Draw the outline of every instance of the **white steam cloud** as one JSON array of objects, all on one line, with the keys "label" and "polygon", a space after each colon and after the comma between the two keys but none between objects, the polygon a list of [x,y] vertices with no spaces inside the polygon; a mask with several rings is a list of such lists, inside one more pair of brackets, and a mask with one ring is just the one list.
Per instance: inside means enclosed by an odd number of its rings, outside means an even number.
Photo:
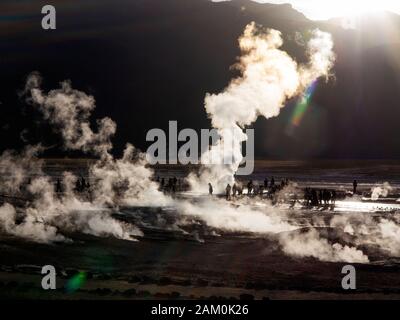
[{"label": "white steam cloud", "polygon": [[[16,207],[7,202],[1,207],[0,228],[10,234],[41,242],[64,241],[68,240],[60,231],[73,232],[77,231],[98,236],[113,236],[121,239],[132,240],[142,235],[141,231],[133,225],[116,220],[111,216],[112,210],[120,205],[154,205],[154,198],[158,199],[157,206],[170,200],[158,191],[158,185],[150,179],[154,173],[146,165],[143,155],[128,144],[122,159],[116,159],[108,152],[113,148],[110,140],[116,129],[115,123],[109,118],[98,120],[98,131],[93,131],[90,126],[90,116],[95,107],[94,98],[72,88],[69,81],[61,82],[61,88],[44,93],[40,87],[42,81],[40,75],[35,72],[28,77],[24,93],[27,97],[27,101],[40,110],[44,119],[53,125],[54,130],[61,134],[66,150],[79,150],[96,156],[100,159],[89,167],[89,176],[93,191],[90,197],[75,194],[76,177],[71,172],[65,172],[62,183],[64,189],[61,195],[56,193],[54,183],[42,170],[43,162],[36,157],[41,150],[41,146],[27,147],[19,154],[13,151],[5,151],[0,157],[0,191],[5,194],[13,194],[24,202],[19,209],[19,216]],[[30,203],[22,199],[33,199]]]},{"label": "white steam cloud", "polygon": [[242,203],[239,205],[231,205],[224,200],[212,199],[204,199],[196,204],[186,201],[181,201],[176,204],[178,211],[190,216],[194,216],[204,221],[211,227],[232,232],[245,232],[260,233],[264,234],[269,233],[277,233],[296,229],[297,227],[291,225],[285,221],[283,213],[278,214],[275,209],[271,206],[264,210],[253,208],[249,205]]},{"label": "white steam cloud", "polygon": [[[307,45],[307,54],[310,61],[305,65],[300,65],[284,51],[280,49],[283,43],[281,33],[276,30],[264,30],[252,23],[245,27],[245,31],[238,41],[242,54],[235,66],[241,73],[240,77],[232,80],[226,89],[218,94],[207,94],[205,100],[205,108],[214,128],[218,129],[221,140],[202,156],[211,158],[219,164],[207,166],[199,177],[191,175],[188,182],[197,190],[211,181],[220,192],[228,183],[233,183],[233,177],[243,158],[241,147],[243,141],[248,139],[242,128],[253,123],[260,115],[268,119],[279,115],[280,110],[288,99],[300,94],[314,81],[321,77],[328,77],[335,60],[333,49],[333,42],[330,34],[315,29],[312,33],[312,38]],[[224,161],[227,156],[232,160],[232,164],[226,165]],[[224,154],[219,153],[222,149]]]},{"label": "white steam cloud", "polygon": [[110,139],[116,130],[116,125],[111,119],[107,117],[97,121],[98,127],[98,132],[93,132],[90,126],[89,118],[95,107],[95,101],[94,97],[88,95],[83,92],[72,89],[70,81],[61,82],[61,89],[52,90],[47,94],[43,93],[40,87],[42,81],[39,73],[35,72],[28,77],[25,92],[31,95],[30,99],[42,112],[45,120],[47,120],[56,128],[61,132],[66,149],[73,150],[80,150],[93,153],[99,156],[105,156],[112,147]]},{"label": "white steam cloud", "polygon": [[390,191],[393,189],[388,182],[386,182],[381,185],[374,187],[371,190],[371,200],[375,201],[379,199],[379,197],[387,197]]},{"label": "white steam cloud", "polygon": [[321,238],[318,232],[314,229],[310,229],[308,232],[299,234],[293,233],[280,237],[280,243],[282,246],[284,252],[289,255],[300,257],[313,257],[322,261],[335,262],[345,261],[352,263],[365,263],[370,262],[368,258],[361,250],[357,250],[356,248],[345,245],[344,246],[338,243],[330,244],[327,239]]}]

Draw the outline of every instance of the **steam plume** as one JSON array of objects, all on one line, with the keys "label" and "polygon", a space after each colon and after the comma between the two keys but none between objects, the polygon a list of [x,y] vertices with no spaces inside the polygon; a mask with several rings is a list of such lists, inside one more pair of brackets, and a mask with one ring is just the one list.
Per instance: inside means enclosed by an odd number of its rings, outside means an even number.
[{"label": "steam plume", "polygon": [[[216,165],[206,166],[199,179],[193,175],[189,179],[190,184],[197,188],[205,185],[209,182],[213,182],[220,191],[228,183],[233,183],[233,175],[237,170],[243,158],[240,145],[248,138],[241,128],[253,123],[260,115],[268,119],[279,115],[281,109],[287,100],[301,93],[314,81],[320,77],[327,77],[334,62],[333,43],[330,35],[318,30],[313,31],[313,37],[307,45],[307,54],[310,61],[305,65],[299,65],[284,51],[280,49],[283,43],[281,33],[276,30],[264,30],[252,23],[245,27],[245,31],[238,41],[242,54],[235,66],[241,73],[240,77],[233,79],[226,89],[218,94],[207,94],[205,100],[205,108],[214,128],[218,129],[221,140],[202,156],[212,158]],[[231,164],[224,163],[227,157],[233,160]]]},{"label": "steam plume", "polygon": [[8,233],[40,242],[64,241],[68,240],[60,231],[72,232],[77,231],[98,236],[112,236],[127,240],[133,240],[135,236],[143,235],[135,226],[115,220],[111,215],[112,209],[122,205],[149,205],[154,203],[154,196],[159,199],[159,204],[169,199],[158,191],[158,186],[151,180],[153,173],[146,165],[143,154],[135,150],[133,146],[128,145],[121,159],[116,159],[108,152],[113,148],[110,140],[116,129],[115,123],[109,117],[97,121],[98,127],[96,132],[90,128],[90,117],[95,105],[94,98],[72,88],[69,81],[62,82],[60,88],[44,93],[40,87],[42,81],[39,73],[35,72],[28,77],[24,93],[28,102],[40,110],[45,120],[52,124],[55,131],[61,134],[64,147],[69,150],[79,150],[96,156],[100,159],[89,167],[90,179],[93,183],[93,193],[90,201],[76,195],[74,191],[77,178],[71,172],[64,172],[63,183],[64,191],[61,195],[55,193],[53,181],[43,173],[42,167],[43,163],[37,157],[42,148],[40,146],[28,147],[20,154],[13,151],[6,151],[0,156],[1,191],[9,194],[14,192],[22,197],[28,197],[34,200],[30,203],[26,203],[22,208],[23,223],[18,223],[17,208],[6,202],[1,208],[0,228]]},{"label": "steam plume", "polygon": [[386,182],[381,185],[375,187],[371,189],[371,200],[375,201],[379,199],[379,197],[387,197],[392,188],[388,182]]},{"label": "steam plume", "polygon": [[48,94],[43,93],[40,87],[42,81],[39,73],[34,72],[28,77],[25,89],[26,93],[30,94],[28,101],[33,102],[41,111],[45,120],[48,120],[62,135],[64,143],[66,149],[73,150],[79,150],[92,153],[98,156],[106,156],[112,147],[110,139],[116,130],[116,125],[111,119],[107,117],[97,121],[98,127],[97,133],[92,131],[89,120],[91,113],[95,107],[95,98],[72,88],[70,81],[62,81],[60,89],[51,90]]}]

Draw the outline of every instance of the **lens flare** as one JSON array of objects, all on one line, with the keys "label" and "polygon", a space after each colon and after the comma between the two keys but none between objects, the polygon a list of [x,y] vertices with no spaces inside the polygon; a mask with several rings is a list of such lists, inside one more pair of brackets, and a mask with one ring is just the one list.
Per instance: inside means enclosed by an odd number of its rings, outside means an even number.
[{"label": "lens flare", "polygon": [[314,81],[307,89],[306,91],[296,104],[294,111],[292,115],[290,123],[291,123],[291,127],[297,127],[300,125],[303,118],[310,105],[311,99],[315,90],[317,85],[317,81]]},{"label": "lens flare", "polygon": [[87,272],[80,272],[76,274],[70,279],[68,281],[66,284],[65,289],[67,293],[72,293],[76,291],[82,287],[86,281],[87,276],[86,273]]}]

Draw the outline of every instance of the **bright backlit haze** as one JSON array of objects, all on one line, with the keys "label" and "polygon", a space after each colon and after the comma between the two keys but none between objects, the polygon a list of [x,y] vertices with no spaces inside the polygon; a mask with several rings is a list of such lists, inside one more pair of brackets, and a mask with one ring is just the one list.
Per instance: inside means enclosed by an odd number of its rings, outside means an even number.
[{"label": "bright backlit haze", "polygon": [[[310,19],[315,20],[325,20],[338,17],[355,17],[360,15],[384,11],[389,11],[400,14],[400,0],[254,0],[255,2],[266,3],[273,3],[277,4],[290,3],[297,10],[301,12]],[[227,1],[225,0],[214,0],[214,2]]]}]

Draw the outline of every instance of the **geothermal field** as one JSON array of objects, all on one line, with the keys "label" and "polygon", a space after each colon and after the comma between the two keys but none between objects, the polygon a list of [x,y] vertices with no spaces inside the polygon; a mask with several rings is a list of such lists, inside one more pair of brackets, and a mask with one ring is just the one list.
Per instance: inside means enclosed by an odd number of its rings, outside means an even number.
[{"label": "geothermal field", "polygon": [[[227,10],[241,21],[240,34],[235,36],[234,59],[213,78],[208,72],[183,75],[205,56],[208,68],[217,70],[219,58],[225,57],[224,48],[232,45],[228,36],[232,28],[223,29],[222,38],[207,45],[220,50],[207,56],[202,45],[194,45],[193,62],[184,49],[177,50],[172,39],[164,35],[155,42],[154,25],[137,16],[139,31],[136,39],[113,37],[110,47],[104,41],[78,59],[67,59],[90,80],[86,82],[66,67],[56,73],[51,67],[36,71],[36,62],[18,70],[24,74],[13,91],[16,101],[4,116],[14,119],[3,125],[0,159],[0,299],[112,300],[137,299],[241,299],[400,299],[400,161],[396,154],[396,134],[385,134],[391,124],[398,131],[397,116],[390,114],[386,123],[381,117],[393,94],[387,88],[377,99],[368,85],[355,88],[342,84],[343,72],[356,65],[369,72],[359,60],[335,67],[357,51],[351,46],[347,55],[342,52],[354,43],[361,46],[361,39],[340,26],[315,28],[305,22],[298,25],[305,31],[288,34],[295,24],[292,6],[268,5],[263,8],[289,13],[280,31],[249,20],[251,2],[236,0]],[[201,123],[200,114],[214,135],[207,136],[205,148],[199,148],[199,127],[165,135],[159,127],[176,120],[184,112]],[[111,52],[124,53],[126,47],[140,40],[142,44],[126,55],[136,66],[128,70]],[[43,285],[42,266],[54,266],[58,284],[51,290]],[[199,41],[213,37],[213,28],[203,30],[206,18],[193,38]],[[8,143],[14,122],[21,128],[14,143]],[[349,266],[356,271],[349,287],[343,281]],[[146,151],[137,147],[145,130],[146,142],[154,142]],[[75,45],[60,47],[60,53],[55,53],[52,60],[66,52],[75,53]],[[188,29],[180,26],[178,40],[186,45]],[[24,49],[4,60],[11,63],[19,57],[25,62]],[[357,112],[350,115],[345,93],[349,94]],[[145,12],[163,22],[143,1],[132,1],[146,7]],[[386,78],[372,67],[376,86]],[[374,113],[363,111],[371,100],[379,110]],[[60,42],[79,33],[74,29],[60,36]],[[83,33],[96,43],[98,29]],[[214,9],[224,6],[202,1],[203,8]],[[143,95],[136,103],[125,103],[122,92],[131,99]],[[281,127],[274,121],[284,114],[289,119]],[[332,102],[335,108],[329,116],[323,104]],[[20,106],[22,120],[10,116]],[[185,97],[201,97],[198,104],[188,102]],[[74,44],[85,47],[91,41],[79,39]],[[362,121],[374,125],[369,131],[362,126]],[[195,81],[205,79],[206,85],[200,88]],[[359,80],[367,79],[364,74],[354,72]],[[84,65],[75,66],[75,60],[84,59]],[[95,80],[101,81],[104,89],[96,88]],[[173,24],[165,22],[160,28],[172,28]],[[117,73],[116,79],[106,76],[110,71]],[[124,29],[124,25],[111,29],[116,33]],[[171,1],[170,5],[181,6],[180,1]],[[363,59],[378,56],[375,51]],[[313,100],[323,101],[315,108]],[[160,42],[166,53],[156,47]],[[292,107],[292,116],[284,111]],[[174,88],[177,77],[181,85]],[[181,120],[179,128],[188,126]],[[134,143],[123,137],[136,138]],[[148,58],[155,51],[159,56]],[[104,60],[95,60],[104,53]],[[195,19],[184,23],[199,23]]]},{"label": "geothermal field", "polygon": [[[279,192],[275,199],[269,199],[267,191],[260,195],[247,195],[247,190],[229,201],[222,196],[199,193],[182,189],[172,194],[166,190],[162,202],[150,201],[145,205],[97,206],[88,202],[89,192],[74,192],[74,196],[48,192],[46,198],[23,209],[18,205],[26,200],[23,195],[2,196],[2,225],[6,228],[1,235],[0,275],[1,295],[8,298],[71,299],[200,299],[208,298],[235,299],[374,299],[400,298],[398,274],[399,265],[399,178],[390,173],[400,167],[399,163],[382,164],[378,161],[357,162],[349,161],[318,162],[311,164],[276,161],[257,161],[253,178],[254,184],[262,184],[265,176],[274,176],[277,182],[290,177],[290,183]],[[91,161],[77,160],[46,160],[41,167],[52,182],[65,177],[65,170],[90,181],[87,169]],[[308,188],[335,190],[340,195],[334,204],[311,206],[304,201],[304,190]],[[56,294],[45,292],[40,288],[41,266],[50,264],[55,266],[60,277]],[[341,268],[347,264],[355,265],[357,272],[357,290],[345,293],[341,286]],[[171,177],[184,178],[187,173],[183,168],[156,167],[154,174],[166,180]],[[50,203],[58,210],[41,220],[30,211]],[[75,289],[68,290],[71,277],[79,273],[83,280]],[[352,183],[355,176],[359,182],[357,195],[352,194]],[[64,211],[65,205],[74,206],[74,210]],[[391,177],[391,183],[383,183]]]}]

